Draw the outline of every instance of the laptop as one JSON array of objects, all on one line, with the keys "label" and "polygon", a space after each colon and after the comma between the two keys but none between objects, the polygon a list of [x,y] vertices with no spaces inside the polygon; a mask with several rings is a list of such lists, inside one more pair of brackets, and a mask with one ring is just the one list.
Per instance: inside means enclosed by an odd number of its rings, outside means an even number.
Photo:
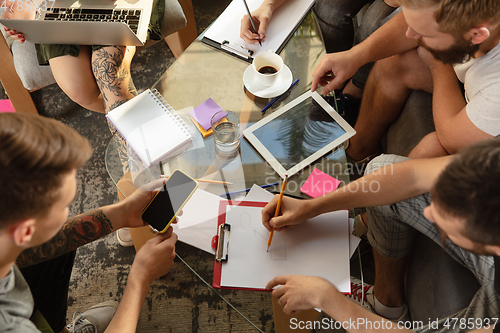
[{"label": "laptop", "polygon": [[27,41],[39,44],[66,44],[89,45],[113,45],[140,46],[145,44],[152,8],[153,0],[115,0],[57,0],[55,1],[43,1],[41,7],[41,16],[35,20],[0,19],[0,23],[9,28],[23,33]]}]

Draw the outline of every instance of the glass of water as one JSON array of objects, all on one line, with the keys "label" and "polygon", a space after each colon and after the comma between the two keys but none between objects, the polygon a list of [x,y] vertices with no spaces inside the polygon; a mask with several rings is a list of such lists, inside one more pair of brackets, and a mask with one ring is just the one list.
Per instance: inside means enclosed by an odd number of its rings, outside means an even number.
[{"label": "glass of water", "polygon": [[[229,157],[235,156],[239,153],[240,139],[240,125],[238,116],[230,111],[219,111],[212,116],[211,123],[215,144],[216,153],[220,156]],[[222,112],[226,115],[221,118]]]}]

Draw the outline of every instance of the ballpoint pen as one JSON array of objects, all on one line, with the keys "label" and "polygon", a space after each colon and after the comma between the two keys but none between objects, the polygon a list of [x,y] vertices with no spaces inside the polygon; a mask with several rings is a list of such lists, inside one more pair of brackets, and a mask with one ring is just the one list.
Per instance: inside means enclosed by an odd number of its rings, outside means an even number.
[{"label": "ballpoint pen", "polygon": [[[219,196],[222,197],[227,197],[229,200],[230,195],[243,193],[248,192],[252,189],[251,188],[247,188],[247,189],[240,190],[224,193]],[[262,188],[268,188],[280,184],[277,182],[268,184],[262,185],[259,186]]]},{"label": "ballpoint pen", "polygon": [[[250,11],[246,2],[246,0],[243,0],[243,2],[245,6],[247,13],[249,17],[250,22],[253,28],[255,33],[258,34],[258,30],[256,28],[252,17]],[[261,40],[259,35],[258,41],[259,39],[259,45],[262,46]]]},{"label": "ballpoint pen", "polygon": [[284,95],[293,87],[298,83],[299,79],[296,79],[287,90],[286,92],[276,97],[267,104],[261,111],[263,113],[268,109],[279,99]]},{"label": "ballpoint pen", "polygon": [[[206,179],[195,179],[196,181],[205,183],[216,184],[228,185],[232,185],[233,183],[225,181],[212,180]],[[169,176],[163,175],[161,175],[160,178],[169,178]]]},{"label": "ballpoint pen", "polygon": [[[289,176],[285,175],[285,179],[283,182],[280,194],[277,205],[274,218],[275,216],[276,218],[279,214],[282,201],[286,185]],[[274,232],[274,228],[273,227],[270,233],[267,245],[266,253],[268,251],[271,244]]]},{"label": "ballpoint pen", "polygon": [[[306,199],[306,198],[295,195],[290,194],[288,193],[284,193],[284,196],[287,196],[292,198],[299,199],[303,200]],[[270,193],[275,194],[280,194],[280,191],[272,190],[268,190]]]}]

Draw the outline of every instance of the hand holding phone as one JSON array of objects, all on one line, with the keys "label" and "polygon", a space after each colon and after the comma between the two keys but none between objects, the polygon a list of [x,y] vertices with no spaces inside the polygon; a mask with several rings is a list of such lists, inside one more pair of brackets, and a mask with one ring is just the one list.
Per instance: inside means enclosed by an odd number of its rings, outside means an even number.
[{"label": "hand holding phone", "polygon": [[175,170],[161,189],[157,193],[142,213],[142,219],[152,227],[153,229],[159,233],[165,232],[197,188],[198,184],[195,180],[179,170]]}]

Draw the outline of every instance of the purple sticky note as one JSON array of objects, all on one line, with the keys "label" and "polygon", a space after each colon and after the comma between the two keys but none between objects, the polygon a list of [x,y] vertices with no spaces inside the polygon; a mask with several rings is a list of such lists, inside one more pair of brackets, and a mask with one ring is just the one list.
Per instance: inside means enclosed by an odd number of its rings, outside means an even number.
[{"label": "purple sticky note", "polygon": [[340,185],[340,181],[333,177],[315,168],[301,188],[300,191],[314,198],[324,195],[333,191]]},{"label": "purple sticky note", "polygon": [[[189,112],[189,113],[192,118],[199,123],[201,127],[205,130],[209,130],[211,126],[211,120],[213,115],[219,111],[224,110],[219,106],[210,98]],[[226,112],[222,112],[217,116],[217,120],[224,118],[227,114]]]},{"label": "purple sticky note", "polygon": [[0,112],[15,112],[14,108],[10,100],[8,99],[3,99],[5,100],[0,100]]}]

